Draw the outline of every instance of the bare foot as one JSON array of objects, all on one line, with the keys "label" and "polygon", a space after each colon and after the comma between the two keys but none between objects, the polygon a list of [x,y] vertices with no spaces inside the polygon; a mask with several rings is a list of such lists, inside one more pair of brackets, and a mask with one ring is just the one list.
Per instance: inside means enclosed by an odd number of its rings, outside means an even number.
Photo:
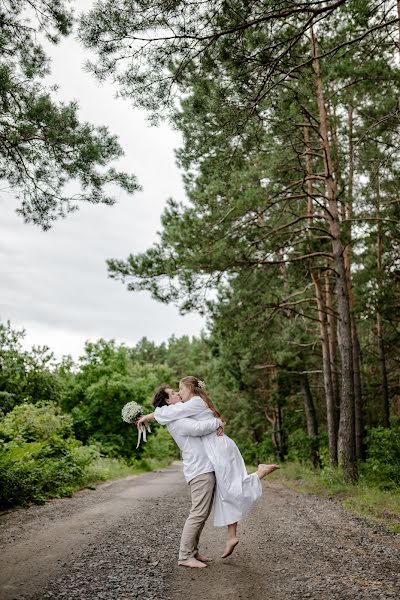
[{"label": "bare foot", "polygon": [[221,558],[225,558],[231,555],[236,546],[238,545],[239,541],[237,537],[235,537],[227,540],[225,547],[224,552]]},{"label": "bare foot", "polygon": [[202,555],[198,553],[195,557],[198,561],[205,562],[212,562],[212,559],[206,556]]},{"label": "bare foot", "polygon": [[280,468],[280,466],[276,464],[260,464],[258,465],[257,474],[260,479],[262,479],[267,475]]},{"label": "bare foot", "polygon": [[179,566],[181,566],[193,568],[205,568],[208,566],[207,565],[193,557],[183,562],[179,563]]}]

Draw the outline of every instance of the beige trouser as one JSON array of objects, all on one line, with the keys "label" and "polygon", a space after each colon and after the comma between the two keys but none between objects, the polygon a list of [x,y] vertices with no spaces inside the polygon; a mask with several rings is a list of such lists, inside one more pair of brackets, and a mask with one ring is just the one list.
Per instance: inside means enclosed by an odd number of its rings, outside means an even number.
[{"label": "beige trouser", "polygon": [[199,539],[205,523],[211,511],[215,485],[215,476],[214,471],[197,476],[189,482],[191,494],[191,508],[183,529],[180,546],[178,564],[197,555]]}]

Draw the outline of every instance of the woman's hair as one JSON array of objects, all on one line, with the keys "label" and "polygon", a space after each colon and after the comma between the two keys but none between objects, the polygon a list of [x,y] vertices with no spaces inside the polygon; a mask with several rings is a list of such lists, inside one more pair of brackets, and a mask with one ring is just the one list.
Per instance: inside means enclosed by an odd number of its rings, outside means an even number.
[{"label": "woman's hair", "polygon": [[201,397],[213,413],[215,417],[222,419],[221,415],[214,405],[209,396],[204,389],[204,383],[196,377],[192,376],[187,376],[182,378],[180,382],[187,386],[193,394]]},{"label": "woman's hair", "polygon": [[153,400],[153,405],[155,408],[165,406],[167,405],[167,401],[169,398],[169,396],[166,390],[171,388],[168,384],[164,384],[158,388],[154,395]]}]

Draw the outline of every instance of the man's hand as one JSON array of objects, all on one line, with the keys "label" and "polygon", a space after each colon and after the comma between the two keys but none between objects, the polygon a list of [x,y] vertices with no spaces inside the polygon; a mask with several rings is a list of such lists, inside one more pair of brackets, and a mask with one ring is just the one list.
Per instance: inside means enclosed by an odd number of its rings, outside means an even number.
[{"label": "man's hand", "polygon": [[217,436],[222,436],[224,433],[224,425],[221,425],[216,431]]}]

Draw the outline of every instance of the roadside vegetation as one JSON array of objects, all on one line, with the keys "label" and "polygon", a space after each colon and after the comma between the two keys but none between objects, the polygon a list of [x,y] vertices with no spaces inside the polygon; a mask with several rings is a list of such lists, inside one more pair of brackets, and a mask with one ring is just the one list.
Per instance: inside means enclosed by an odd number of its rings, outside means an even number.
[{"label": "roadside vegetation", "polygon": [[93,487],[99,482],[136,474],[166,466],[180,455],[166,429],[155,424],[147,442],[136,449],[136,430],[122,421],[121,408],[127,401],[134,400],[143,406],[145,412],[151,412],[153,391],[164,382],[176,387],[180,378],[187,373],[195,373],[205,380],[212,396],[227,422],[226,431],[238,444],[248,465],[280,460],[281,469],[275,476],[280,482],[301,492],[320,494],[338,500],[347,508],[395,531],[399,531],[400,502],[400,418],[392,416],[389,427],[367,427],[365,439],[365,459],[359,463],[359,480],[357,484],[347,483],[342,470],[330,467],[323,412],[317,416],[322,426],[318,441],[318,464],[314,467],[310,457],[310,444],[300,397],[295,394],[287,397],[288,414],[285,422],[286,452],[282,458],[273,425],[262,413],[262,405],[255,391],[235,389],[225,368],[224,357],[216,353],[213,336],[198,338],[171,338],[167,343],[156,345],[144,339],[134,346],[117,345],[112,341],[87,342],[82,356],[75,362],[68,356],[57,362],[48,348],[23,349],[24,332],[16,330],[9,323],[0,325],[0,408],[0,505],[2,509],[42,502],[49,498],[70,495],[83,487]]}]

